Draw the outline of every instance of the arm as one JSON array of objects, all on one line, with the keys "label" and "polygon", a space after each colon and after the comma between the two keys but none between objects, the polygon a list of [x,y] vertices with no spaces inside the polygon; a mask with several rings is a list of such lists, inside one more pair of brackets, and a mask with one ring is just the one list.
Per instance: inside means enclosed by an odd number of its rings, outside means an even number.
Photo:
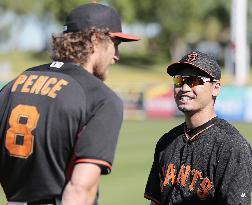
[{"label": "arm", "polygon": [[62,205],[92,205],[94,201],[96,194],[99,182],[101,170],[100,167],[94,164],[84,163],[79,163],[81,164],[76,164],[73,171],[72,176],[65,188],[62,197]]}]

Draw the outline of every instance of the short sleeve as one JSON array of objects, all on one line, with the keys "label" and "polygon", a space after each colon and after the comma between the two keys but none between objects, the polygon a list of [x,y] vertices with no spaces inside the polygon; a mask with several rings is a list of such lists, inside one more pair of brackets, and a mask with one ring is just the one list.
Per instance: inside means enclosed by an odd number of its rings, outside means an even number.
[{"label": "short sleeve", "polygon": [[108,174],[111,170],[118,138],[119,133],[123,117],[123,108],[122,101],[118,98],[112,97],[108,98],[98,105],[94,114],[79,134],[75,147],[75,153],[76,159],[75,163],[92,163],[96,164],[100,166],[103,174]]},{"label": "short sleeve", "polygon": [[223,201],[228,204],[250,204],[251,195],[252,187],[252,153],[250,145],[246,142],[235,143],[230,149],[230,146],[224,146],[220,156],[216,174],[220,181],[220,191],[219,195]]},{"label": "short sleeve", "polygon": [[159,152],[156,146],[154,157],[154,160],[151,168],[147,182],[145,189],[144,197],[147,199],[152,201],[156,203],[156,204],[160,204],[160,200],[161,196],[160,187],[159,168]]},{"label": "short sleeve", "polygon": [[12,82],[11,82],[7,84],[2,88],[1,87],[0,94],[0,116],[1,118],[5,110],[5,108],[7,104],[8,100],[8,96],[10,93],[11,88],[12,84]]},{"label": "short sleeve", "polygon": [[11,83],[6,84],[8,85],[3,86],[0,90],[0,106],[1,106],[6,103],[4,103],[4,102],[7,95],[9,94],[10,90]]}]

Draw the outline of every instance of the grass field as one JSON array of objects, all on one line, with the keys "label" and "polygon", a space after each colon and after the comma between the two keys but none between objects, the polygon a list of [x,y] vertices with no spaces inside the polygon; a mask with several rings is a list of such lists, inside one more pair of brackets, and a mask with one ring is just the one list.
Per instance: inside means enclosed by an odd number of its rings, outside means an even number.
[{"label": "grass field", "polygon": [[[143,194],[150,167],[152,162],[155,144],[161,135],[183,121],[182,117],[177,119],[157,120],[129,121],[124,121],[121,131],[112,173],[107,176],[102,176],[100,190],[100,205],[130,205],[128,204],[146,205],[150,203],[143,198]],[[251,124],[241,123],[231,123],[234,124],[252,145]],[[5,205],[5,200],[4,195],[1,192],[0,205]]]},{"label": "grass field", "polygon": [[[166,72],[166,68],[169,63],[172,63],[163,59],[161,60],[150,60],[154,58],[151,56],[144,57],[141,55],[130,55],[130,58],[124,55],[121,55],[119,63],[115,64],[110,67],[110,72],[109,77],[105,83],[110,84],[133,83],[145,83],[149,84],[158,83],[172,83],[172,78],[169,77]],[[26,69],[38,65],[47,63],[51,61],[49,57],[49,52],[40,53],[26,52],[22,52],[14,51],[10,53],[0,53],[0,64],[5,64],[6,63],[10,65],[11,69],[11,79],[15,77]],[[234,78],[222,71],[222,84],[234,84]],[[250,68],[250,73],[247,84],[252,86],[252,73]]]},{"label": "grass field", "polygon": [[[166,120],[156,120],[134,121],[125,121],[122,128],[113,169],[111,175],[107,176],[102,176],[100,191],[100,204],[103,205],[146,205],[150,203],[143,198],[143,194],[147,178],[152,161],[155,144],[161,135],[182,121],[184,119],[170,119]],[[124,64],[114,65],[111,69],[111,73],[107,82],[108,84],[143,83],[149,84],[156,83],[171,83],[171,78],[168,77],[166,73],[166,67],[168,62],[155,65],[149,64],[142,65],[140,61],[139,64]],[[4,62],[6,61],[11,64],[13,78],[27,68],[38,64],[45,63],[50,59],[46,56],[42,59],[40,54],[39,56],[31,53],[26,53],[12,52],[14,53],[0,55],[0,62]],[[252,124],[240,123],[233,123],[247,139],[252,144],[251,126]],[[223,75],[222,82],[225,84],[229,84],[233,82],[233,79],[229,76]],[[6,201],[4,196],[0,189],[0,205],[4,205]],[[252,75],[250,75],[248,84],[252,85]]]},{"label": "grass field", "polygon": [[[101,205],[123,205],[129,204],[146,205],[150,203],[143,198],[143,194],[150,167],[152,162],[155,144],[161,135],[182,121],[184,119],[173,119],[169,120],[157,120],[135,121],[125,121],[122,128],[113,170],[110,176],[102,176],[100,199]],[[236,126],[252,145],[251,124],[241,123],[231,123]]]}]

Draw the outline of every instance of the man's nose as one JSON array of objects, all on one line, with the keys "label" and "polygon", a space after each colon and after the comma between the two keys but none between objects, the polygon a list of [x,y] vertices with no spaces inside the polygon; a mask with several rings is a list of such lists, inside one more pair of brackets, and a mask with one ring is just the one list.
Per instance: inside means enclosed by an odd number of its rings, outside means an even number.
[{"label": "man's nose", "polygon": [[191,90],[191,88],[185,81],[181,87],[182,92],[183,91],[187,91]]}]

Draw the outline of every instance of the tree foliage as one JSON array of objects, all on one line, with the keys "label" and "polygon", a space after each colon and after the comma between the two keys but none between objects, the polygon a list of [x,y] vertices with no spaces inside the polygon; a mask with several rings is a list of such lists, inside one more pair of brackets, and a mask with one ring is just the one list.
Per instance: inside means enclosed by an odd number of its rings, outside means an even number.
[{"label": "tree foliage", "polygon": [[14,1],[6,0],[1,0],[0,3],[0,8],[2,8],[4,10],[11,10],[18,14],[23,14],[31,11],[32,9],[33,11],[34,1],[32,0],[12,0]]},{"label": "tree foliage", "polygon": [[110,0],[109,2],[118,9],[124,20],[131,22],[138,21],[146,24],[152,22],[160,24],[161,31],[157,37],[151,40],[158,44],[157,48],[167,51],[171,48],[177,47],[177,43],[180,38],[186,41],[191,38],[189,41],[195,41],[206,38],[212,38],[212,40],[219,40],[221,33],[229,27],[230,6],[231,2],[230,0],[206,0],[202,1],[198,0],[154,0],[145,0],[144,2],[141,0]]},{"label": "tree foliage", "polygon": [[70,10],[71,10],[78,5],[90,2],[90,0],[69,0],[40,0],[40,1],[42,5],[40,10],[42,15],[48,13],[52,13],[55,17],[60,23],[64,22],[65,19]]},{"label": "tree foliage", "polygon": [[[150,45],[155,45],[155,48],[166,51],[169,53],[171,49],[178,47],[178,42],[193,42],[198,40],[211,38],[211,40],[223,40],[223,35],[229,28],[231,0],[160,0],[104,0],[97,2],[110,4],[118,10],[124,22],[131,23],[137,22],[143,24],[156,23],[160,25],[160,33],[154,38],[150,40]],[[52,15],[61,23],[64,21],[67,14],[71,9],[80,4],[91,2],[91,0],[42,0],[38,1],[30,0],[15,0],[11,1],[7,0],[1,0],[0,7],[13,10],[18,13],[22,14],[31,11],[42,18]],[[156,49],[148,49],[154,51]],[[225,36],[225,39],[229,38]]]}]

